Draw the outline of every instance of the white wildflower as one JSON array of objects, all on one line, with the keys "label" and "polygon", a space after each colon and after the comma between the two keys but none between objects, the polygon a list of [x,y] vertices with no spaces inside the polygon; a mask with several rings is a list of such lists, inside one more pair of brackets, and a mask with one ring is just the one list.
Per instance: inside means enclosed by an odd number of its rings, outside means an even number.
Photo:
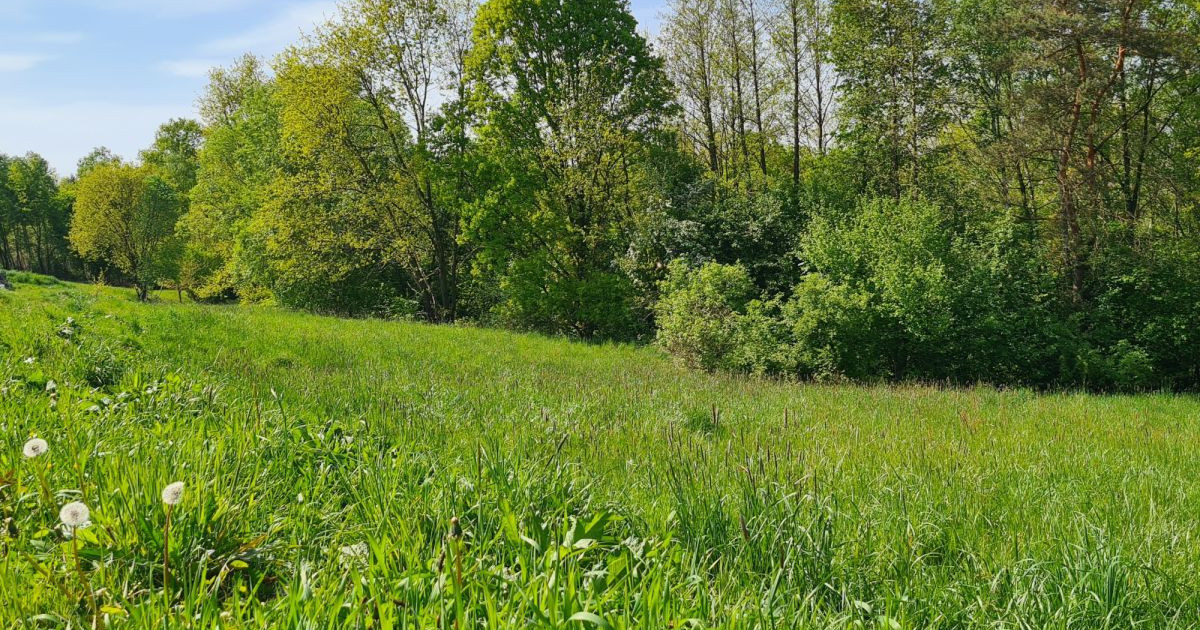
[{"label": "white wildflower", "polygon": [[60,519],[64,525],[74,528],[85,525],[90,520],[90,512],[88,506],[81,502],[72,502],[63,506],[60,511]]},{"label": "white wildflower", "polygon": [[370,550],[367,542],[359,542],[352,545],[340,547],[340,551],[343,557],[349,560],[364,560],[368,557]]},{"label": "white wildflower", "polygon": [[162,499],[163,503],[169,506],[174,506],[179,504],[182,498],[185,486],[184,482],[178,481],[170,484],[165,487],[162,492]]},{"label": "white wildflower", "polygon": [[23,447],[23,453],[26,458],[35,458],[44,454],[48,451],[48,444],[44,439],[38,438],[34,438],[27,441]]}]

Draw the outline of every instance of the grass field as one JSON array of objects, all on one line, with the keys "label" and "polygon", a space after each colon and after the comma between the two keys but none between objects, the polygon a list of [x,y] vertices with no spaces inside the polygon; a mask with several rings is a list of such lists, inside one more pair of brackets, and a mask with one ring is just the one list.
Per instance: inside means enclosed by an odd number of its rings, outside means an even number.
[{"label": "grass field", "polygon": [[[1107,397],[970,389],[796,385],[687,372],[648,348],[588,345],[487,330],[324,318],[272,309],[133,303],[132,291],[45,282],[23,275],[15,293],[0,293],[0,422],[0,627],[104,627],[463,628],[1200,628],[1200,401],[1178,396]],[[179,479],[187,488],[171,514],[168,587],[164,589],[164,486]],[[58,509],[72,500],[89,505],[91,525],[68,536]],[[47,454],[27,460],[21,446],[34,435],[49,442]]]}]

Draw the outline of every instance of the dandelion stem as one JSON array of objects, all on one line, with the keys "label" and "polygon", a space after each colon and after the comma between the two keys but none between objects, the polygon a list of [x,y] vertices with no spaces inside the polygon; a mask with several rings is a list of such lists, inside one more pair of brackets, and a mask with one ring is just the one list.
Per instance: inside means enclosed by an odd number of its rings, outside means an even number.
[{"label": "dandelion stem", "polygon": [[93,613],[93,628],[103,629],[104,625],[96,598],[94,593],[83,569],[78,547],[78,539],[75,531],[72,531],[72,550],[76,569],[78,573],[81,585],[84,589],[88,597]]},{"label": "dandelion stem", "polygon": [[166,511],[166,518],[164,526],[163,575],[163,582],[164,594],[169,593],[170,584],[169,579],[169,539],[173,506],[167,504]]}]

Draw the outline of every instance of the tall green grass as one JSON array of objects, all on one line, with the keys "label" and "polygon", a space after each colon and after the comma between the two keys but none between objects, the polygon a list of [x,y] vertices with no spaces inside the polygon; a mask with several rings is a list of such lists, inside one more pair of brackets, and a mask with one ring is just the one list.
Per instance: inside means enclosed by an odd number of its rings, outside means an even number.
[{"label": "tall green grass", "polygon": [[[1180,396],[1104,397],[974,389],[794,385],[681,371],[651,348],[585,345],[487,330],[324,318],[272,309],[136,303],[123,291],[66,284],[19,282],[17,292],[0,292],[0,427],[0,627],[89,627],[93,594],[106,627],[537,628],[1200,628],[1200,402]],[[57,509],[77,499],[92,507],[92,525],[77,532],[86,587],[75,571]],[[162,589],[163,486],[180,479],[188,486],[172,517],[170,589]],[[49,440],[49,454],[27,461],[20,448],[31,435]],[[41,465],[53,497],[38,490]]]}]

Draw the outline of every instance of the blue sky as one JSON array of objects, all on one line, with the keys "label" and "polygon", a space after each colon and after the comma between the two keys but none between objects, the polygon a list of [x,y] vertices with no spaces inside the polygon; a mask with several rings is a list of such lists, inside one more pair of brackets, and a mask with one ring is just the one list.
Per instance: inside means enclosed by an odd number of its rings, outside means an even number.
[{"label": "blue sky", "polygon": [[[227,64],[245,51],[270,57],[297,39],[300,33],[333,13],[336,0],[0,0],[0,153],[19,154],[36,150],[63,176],[73,172],[78,159],[100,144],[129,159],[150,142],[158,125],[173,117],[195,116],[195,103],[204,86],[208,67]],[[654,33],[666,0],[632,0],[634,13],[645,32]]]}]

